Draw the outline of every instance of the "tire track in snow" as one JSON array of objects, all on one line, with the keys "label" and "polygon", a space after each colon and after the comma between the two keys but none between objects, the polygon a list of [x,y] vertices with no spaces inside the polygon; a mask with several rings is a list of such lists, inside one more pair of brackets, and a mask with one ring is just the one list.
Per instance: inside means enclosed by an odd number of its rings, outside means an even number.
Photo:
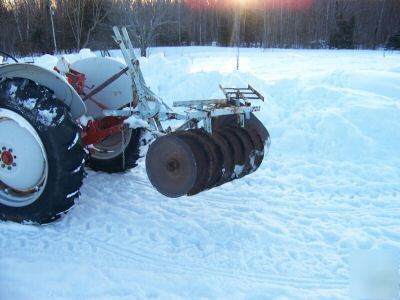
[{"label": "tire track in snow", "polygon": [[[130,261],[135,268],[139,265],[143,267],[143,271],[149,271],[149,267],[155,272],[160,271],[170,273],[176,275],[183,275],[181,274],[196,276],[200,275],[249,281],[253,283],[266,284],[264,283],[284,286],[289,286],[304,289],[346,289],[349,283],[345,280],[323,279],[320,281],[310,278],[273,275],[266,276],[264,274],[241,271],[235,272],[235,269],[229,270],[225,268],[210,268],[199,266],[191,266],[180,264],[175,261],[161,259],[159,255],[156,255],[143,251],[143,249],[128,249],[90,237],[84,236],[84,241],[92,249],[100,249],[105,252],[114,255],[114,258],[108,258],[107,267],[112,267],[118,265],[130,266],[126,264],[126,260]],[[97,263],[92,260],[88,261],[88,256],[93,260],[93,255],[74,253],[73,258],[70,251],[61,250],[51,254],[46,247],[41,249],[34,249],[30,248],[28,253],[22,249],[7,249],[14,254],[20,253],[25,260],[28,255],[33,259],[37,260],[39,255],[43,256],[43,261],[49,261],[60,262],[61,257],[66,261],[78,264],[81,263]],[[100,267],[104,262],[103,260]]]},{"label": "tire track in snow", "polygon": [[167,260],[163,259],[160,259],[160,256],[155,256],[151,254],[144,254],[143,250],[139,249],[132,250],[98,240],[93,238],[89,238],[97,247],[105,251],[125,257],[127,259],[140,263],[145,263],[154,267],[160,266],[167,267],[169,271],[174,271],[175,273],[183,271],[191,275],[200,273],[214,276],[229,277],[233,279],[250,279],[254,281],[274,283],[275,284],[280,284],[291,285],[295,287],[322,288],[323,287],[332,289],[335,288],[342,288],[347,287],[347,280],[342,280],[324,279],[323,282],[318,282],[317,280],[309,278],[287,277],[279,276],[275,275],[271,276],[266,276],[259,273],[253,273],[240,271],[239,273],[230,272],[226,269],[220,269],[206,268],[198,266],[191,267]]},{"label": "tire track in snow", "polygon": [[[400,214],[400,207],[397,205],[390,205],[383,208],[378,206],[366,208],[361,208],[354,205],[337,205],[337,206],[330,204],[330,207],[312,206],[305,206],[304,203],[299,202],[294,205],[292,205],[295,201],[289,203],[286,199],[286,204],[282,204],[282,202],[275,200],[267,200],[263,201],[258,199],[250,204],[253,205],[259,203],[261,207],[266,207],[266,205],[270,204],[270,211],[278,211],[282,208],[284,212],[292,212],[299,214],[300,212],[298,208],[302,209],[301,213],[320,215],[323,213],[327,213],[335,215],[343,216],[344,212],[349,215],[362,217],[371,215],[371,209],[374,209],[373,216],[398,219],[392,212],[399,211]],[[212,201],[206,198],[200,200],[211,204],[210,206],[218,206],[213,204],[235,206],[240,207],[244,206],[243,200],[239,201],[225,201],[222,195],[220,199],[213,197]]]}]

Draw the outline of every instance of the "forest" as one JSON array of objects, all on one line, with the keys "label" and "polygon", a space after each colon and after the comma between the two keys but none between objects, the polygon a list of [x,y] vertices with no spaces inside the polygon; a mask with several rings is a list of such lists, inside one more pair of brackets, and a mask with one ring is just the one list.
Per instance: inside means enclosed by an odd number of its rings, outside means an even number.
[{"label": "forest", "polygon": [[70,52],[88,47],[92,49],[105,50],[115,47],[112,37],[112,25],[126,25],[136,45],[141,49],[141,54],[145,57],[147,48],[153,46],[206,45],[276,48],[322,48],[375,49],[384,47],[390,39],[398,38],[400,31],[400,0],[395,0],[1,0],[0,5],[0,25],[2,29],[0,36],[0,49],[16,55],[27,55],[60,52]]}]

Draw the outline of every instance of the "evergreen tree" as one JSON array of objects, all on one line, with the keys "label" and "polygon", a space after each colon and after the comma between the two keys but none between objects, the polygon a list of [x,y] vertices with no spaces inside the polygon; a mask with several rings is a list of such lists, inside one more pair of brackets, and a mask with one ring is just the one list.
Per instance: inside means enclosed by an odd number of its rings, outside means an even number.
[{"label": "evergreen tree", "polygon": [[386,44],[385,49],[390,50],[400,50],[400,30],[398,33],[391,36],[389,38]]},{"label": "evergreen tree", "polygon": [[353,15],[349,20],[345,20],[340,13],[340,15],[336,20],[337,29],[331,34],[329,45],[330,48],[343,49],[350,49],[354,48],[354,34],[355,22],[355,18]]}]

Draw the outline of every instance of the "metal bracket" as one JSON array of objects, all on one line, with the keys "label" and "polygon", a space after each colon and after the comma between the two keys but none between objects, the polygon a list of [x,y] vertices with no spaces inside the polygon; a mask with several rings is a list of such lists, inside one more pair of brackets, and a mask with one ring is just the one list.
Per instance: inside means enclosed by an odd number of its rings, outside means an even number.
[{"label": "metal bracket", "polygon": [[250,118],[250,113],[255,112],[260,110],[260,106],[253,106],[251,100],[259,100],[264,101],[264,97],[250,85],[246,88],[225,88],[220,85],[220,87],[226,98],[222,99],[196,100],[174,102],[172,107],[187,107],[186,117],[177,117],[180,119],[204,121],[204,129],[211,134],[212,132],[212,118],[227,115],[238,115],[238,124],[244,128],[245,120]]},{"label": "metal bracket", "polygon": [[114,34],[114,39],[120,48],[132,79],[132,90],[138,97],[138,106],[140,115],[142,119],[150,121],[150,125],[156,130],[162,130],[160,122],[153,120],[156,117],[161,113],[163,107],[165,111],[172,111],[169,107],[147,87],[142,73],[140,69],[139,61],[135,55],[133,46],[128,33],[125,27],[122,27],[121,32],[118,27],[114,26],[113,28]]}]

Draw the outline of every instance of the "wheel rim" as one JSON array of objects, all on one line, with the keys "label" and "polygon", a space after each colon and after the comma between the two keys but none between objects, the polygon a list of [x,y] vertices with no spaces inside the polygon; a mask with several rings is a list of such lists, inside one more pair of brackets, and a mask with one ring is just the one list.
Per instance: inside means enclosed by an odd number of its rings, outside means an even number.
[{"label": "wheel rim", "polygon": [[13,111],[0,108],[0,199],[0,203],[12,207],[21,207],[29,205],[36,201],[43,192],[47,182],[48,172],[48,163],[45,149],[40,137],[34,128],[25,118]]},{"label": "wheel rim", "polygon": [[[122,153],[126,148],[130,141],[132,137],[132,129],[123,131],[123,133],[119,133],[109,136],[105,140],[98,144],[94,145],[96,151],[92,155],[93,158],[103,160],[113,159]],[[124,144],[122,147],[122,139],[123,135],[124,133]]]}]

